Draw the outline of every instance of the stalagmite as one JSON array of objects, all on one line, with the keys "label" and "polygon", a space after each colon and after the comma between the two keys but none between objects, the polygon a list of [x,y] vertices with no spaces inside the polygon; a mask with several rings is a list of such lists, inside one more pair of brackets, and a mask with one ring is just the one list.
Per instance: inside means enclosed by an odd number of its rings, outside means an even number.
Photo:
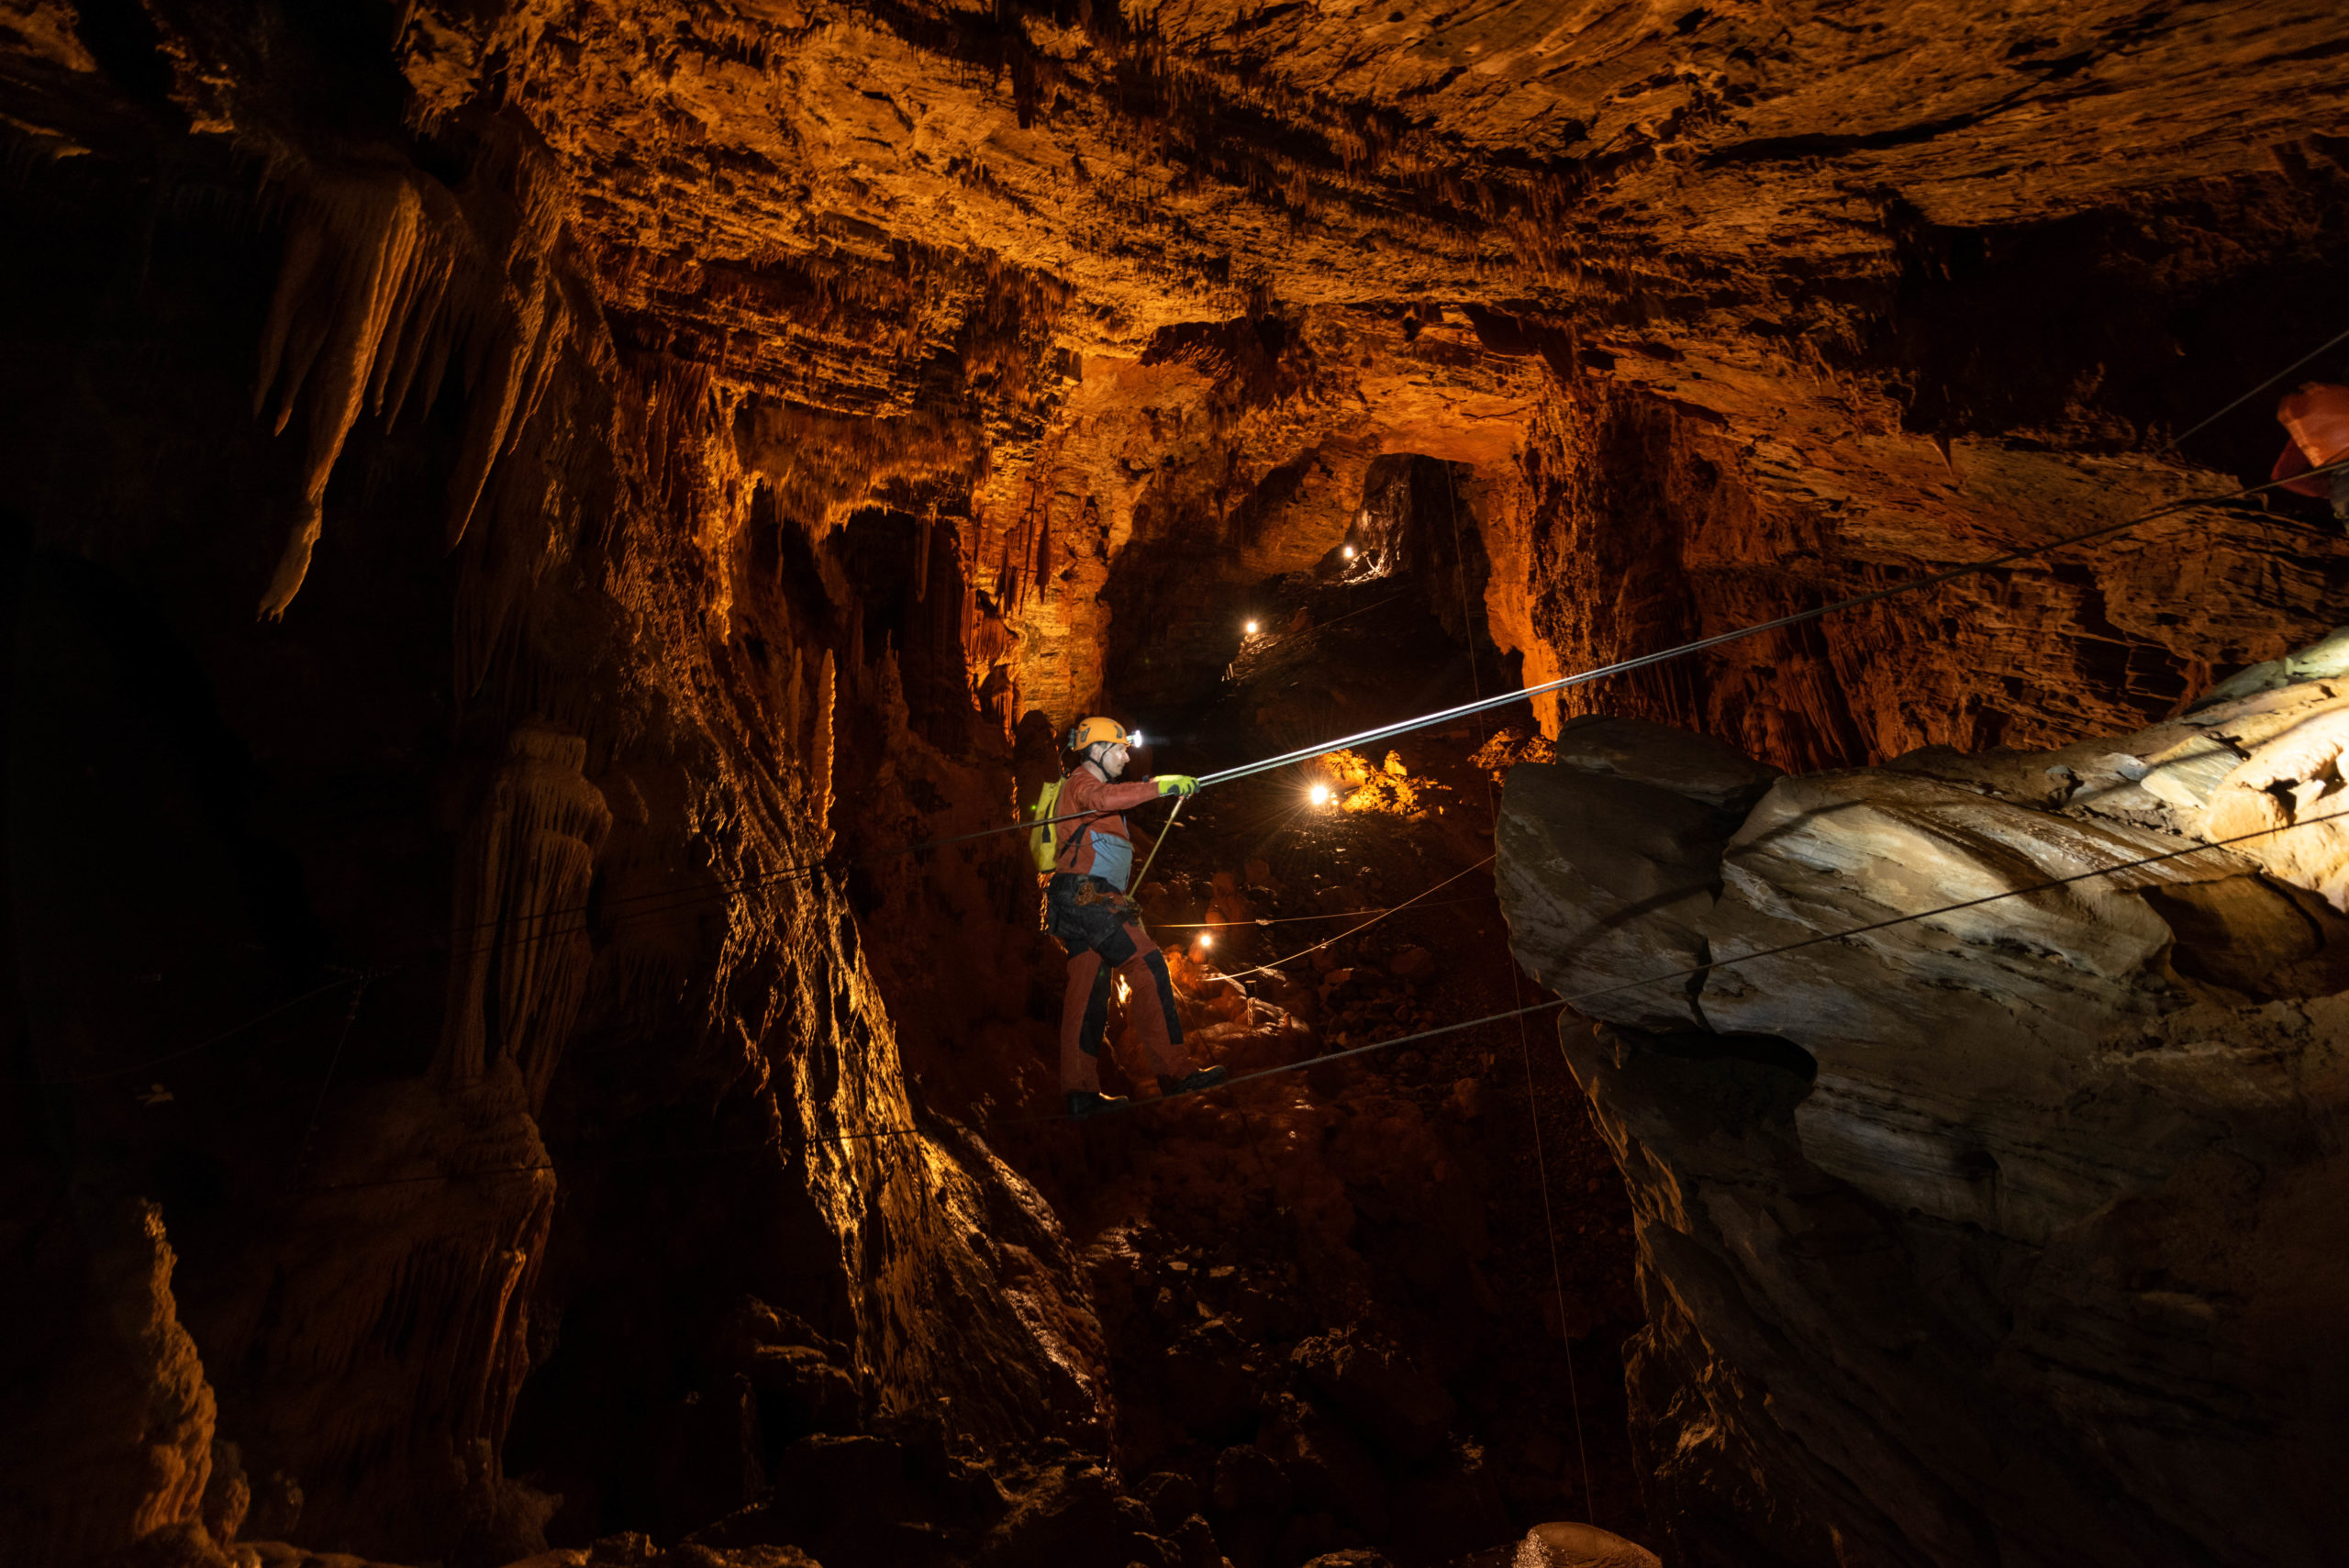
[{"label": "stalagmite", "polygon": [[533,1110],[540,1102],[568,1038],[586,981],[591,949],[585,905],[596,858],[611,828],[612,815],[600,792],[582,776],[586,741],[551,730],[525,725],[510,735],[507,757],[470,831],[452,913],[453,962],[436,1076],[451,1086],[477,1083],[502,1062],[518,1070]]},{"label": "stalagmite", "polygon": [[830,820],[834,786],[834,752],[838,676],[835,653],[828,648],[824,652],[810,706],[811,728],[807,752],[811,789],[809,810],[824,849],[829,852],[833,832]]}]

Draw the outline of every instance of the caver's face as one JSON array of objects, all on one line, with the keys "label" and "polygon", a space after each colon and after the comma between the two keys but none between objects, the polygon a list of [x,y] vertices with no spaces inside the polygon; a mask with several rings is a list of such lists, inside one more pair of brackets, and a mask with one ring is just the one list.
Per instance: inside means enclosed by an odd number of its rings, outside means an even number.
[{"label": "caver's face", "polygon": [[1120,775],[1130,761],[1130,750],[1125,743],[1116,743],[1104,748],[1098,754],[1098,764],[1106,778],[1115,780]]}]

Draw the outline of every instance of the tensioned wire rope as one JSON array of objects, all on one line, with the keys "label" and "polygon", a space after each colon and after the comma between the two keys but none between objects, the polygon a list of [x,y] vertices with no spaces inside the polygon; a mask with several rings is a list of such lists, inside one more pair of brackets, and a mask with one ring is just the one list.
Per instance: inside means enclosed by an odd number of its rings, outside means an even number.
[{"label": "tensioned wire rope", "polygon": [[[2176,501],[2128,519],[1828,603],[1806,611],[1571,675],[1551,683],[1202,777],[1199,787],[1244,777],[1565,688],[1655,665],[1773,629],[1777,629],[2121,532],[2186,508],[2249,499],[2291,484],[2349,468],[2348,458],[2313,467],[2287,480],[2271,480],[2221,495]],[[521,924],[535,925],[574,914],[582,917],[577,927],[550,929],[494,942],[499,951],[511,952],[537,941],[591,929],[592,916],[606,915],[605,930],[639,917],[650,917],[830,868],[845,869],[1095,815],[1074,813],[1004,824],[844,859],[839,856],[699,884],[599,900],[524,917]],[[78,1083],[141,1072],[208,1050],[326,991],[359,981],[355,973],[308,991],[194,1044],[134,1064],[54,1082]],[[2349,339],[2346,329],[2243,393],[2217,411],[2153,450],[2155,455],[2170,451],[2270,387]],[[451,929],[451,939],[498,929],[506,920],[489,920]],[[362,973],[383,975],[400,966],[377,965]],[[622,906],[649,905],[615,914]]]},{"label": "tensioned wire rope", "polygon": [[2155,455],[2174,450],[2193,436],[2209,428],[2254,397],[2333,349],[2349,342],[2349,328],[2341,333],[2249,389],[2221,408],[2184,432],[2172,437],[2154,450]]},{"label": "tensioned wire rope", "polygon": [[295,1008],[308,1001],[348,985],[360,984],[392,973],[384,969],[369,969],[348,972],[227,1028],[193,1045],[183,1047],[136,1062],[64,1078],[40,1081],[42,1086],[85,1085],[156,1068],[210,1049]]},{"label": "tensioned wire rope", "polygon": [[[1540,695],[1643,670],[1742,640],[2005,566],[2068,547],[2108,538],[2180,512],[2246,500],[2308,479],[2349,470],[2346,457],[2281,480],[2270,480],[2221,494],[2181,498],[2137,515],[1765,620],[1445,709],[1398,721],[1197,777],[1198,787],[1204,789],[1530,700]],[[605,928],[830,869],[843,870],[1097,815],[1087,811],[1003,823],[968,832],[900,845],[852,857],[832,856],[694,887],[635,895],[544,912],[535,921],[630,907],[603,922]],[[585,924],[524,936],[500,945],[507,950],[587,928]],[[484,922],[455,932],[493,929],[496,922]]]},{"label": "tensioned wire rope", "polygon": [[[2302,472],[2287,480],[2270,480],[2218,495],[2181,498],[2135,516],[1833,601],[1791,614],[1566,675],[1554,680],[1392,723],[1197,778],[1203,789],[1523,702],[1543,695],[1636,672],[1753,637],[2010,564],[2067,547],[2107,538],[2183,511],[2245,500],[2311,478],[2349,470],[2349,457]],[[502,952],[591,929],[608,930],[634,919],[653,917],[721,897],[830,870],[842,871],[1056,823],[1091,818],[1100,813],[1081,812],[1002,823],[971,831],[849,856],[836,855],[686,888],[662,890],[571,906],[525,917],[530,925],[582,916],[579,923],[520,934],[495,944]],[[455,929],[454,936],[492,929],[504,922],[489,921]]]},{"label": "tensioned wire rope", "polygon": [[[1482,868],[1496,858],[1496,854],[1489,854],[1431,886],[1414,897],[1378,911],[1356,911],[1373,917],[1347,929],[1283,958],[1235,971],[1215,973],[1212,977],[1220,980],[1237,981],[1252,974],[1274,973],[1281,966],[1332,946],[1383,920],[1390,916],[1419,905],[1427,895]],[[1481,897],[1475,900],[1447,900],[1444,904],[1483,901]]]},{"label": "tensioned wire rope", "polygon": [[[2177,512],[2252,498],[2308,479],[2349,471],[2349,458],[2342,458],[2281,480],[2266,481],[2221,495],[2180,499],[2132,517],[1753,625],[1559,678],[1541,684],[1402,721],[1198,778],[1203,788],[1509,705],[1541,695],[1651,667],[1772,630],[1780,629],[2074,545],[2107,538]],[[675,889],[575,905],[515,919],[525,929],[485,945],[509,955],[541,940],[597,931],[607,933],[627,924],[828,869],[842,870],[1098,814],[1087,812],[1018,821],[848,858],[836,856],[686,889]],[[179,1059],[222,1042],[323,991],[356,982],[356,974],[317,988],[207,1039],[130,1067],[107,1070],[87,1077],[114,1077]],[[503,922],[482,922],[451,929],[456,938],[494,929]],[[368,972],[382,974],[399,965],[377,965]]]},{"label": "tensioned wire rope", "polygon": [[1152,930],[1196,929],[1217,933],[1242,933],[1253,929],[1281,924],[1389,915],[1408,907],[1434,908],[1485,902],[1491,895],[1479,895],[1473,897],[1442,900],[1421,906],[1417,897],[1397,905],[1375,908],[1327,911],[1314,914],[1282,917],[1252,917],[1243,919],[1184,922],[1149,922]]},{"label": "tensioned wire rope", "polygon": [[[1544,1001],[1237,1074],[1208,1089],[1119,1104],[1079,1118],[1062,1113],[960,1123],[941,1117],[940,1128],[902,1127],[828,1134],[603,1161],[573,1161],[571,1168],[655,1163],[771,1151],[823,1143],[840,1143],[1106,1119],[1221,1093],[1242,1084],[1595,1000],[1647,986],[1668,984],[1909,924],[2065,887],[2317,825],[2349,820],[2349,809],[2273,828],[2265,828],[1842,929],[1820,933],[1787,943],[1580,991]],[[387,1186],[555,1171],[552,1162],[466,1172],[449,1172],[340,1184],[306,1189],[308,1193],[329,1193]]]}]

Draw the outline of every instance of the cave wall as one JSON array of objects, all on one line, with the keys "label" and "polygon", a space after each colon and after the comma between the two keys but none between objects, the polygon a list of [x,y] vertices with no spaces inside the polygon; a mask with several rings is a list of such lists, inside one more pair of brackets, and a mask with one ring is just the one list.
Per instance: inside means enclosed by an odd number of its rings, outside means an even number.
[{"label": "cave wall", "polygon": [[[905,718],[855,754],[837,747],[837,714],[892,700],[896,651],[863,646],[849,532],[817,541],[839,560],[799,586],[819,611],[744,595],[756,485],[733,461],[730,403],[690,367],[615,343],[547,205],[541,157],[495,123],[434,146],[434,171],[395,150],[280,146],[274,168],[146,148],[173,164],[35,160],[11,198],[46,246],[11,252],[12,666],[10,843],[17,1018],[10,1382],[34,1403],[11,1419],[8,1534],[36,1561],[68,1561],[206,1521],[226,1540],[239,1522],[205,1510],[208,1485],[263,1496],[250,1529],[389,1558],[500,1561],[538,1549],[560,1489],[580,1518],[673,1528],[703,1504],[622,1473],[642,1447],[768,1358],[796,1351],[808,1385],[847,1392],[807,1420],[924,1420],[968,1441],[1081,1432],[1098,1420],[1073,1261],[1023,1183],[980,1146],[928,1140],[843,882],[818,872],[835,795],[870,791]],[[617,1399],[551,1360],[571,1330],[648,1373]],[[501,1454],[535,1369],[533,1462],[545,1491],[515,1480]],[[675,1264],[612,1276],[589,1255],[614,1242]],[[800,1434],[746,1438],[750,1464]],[[28,1375],[61,1362],[92,1369],[73,1382]],[[931,661],[962,685],[952,636]]]}]

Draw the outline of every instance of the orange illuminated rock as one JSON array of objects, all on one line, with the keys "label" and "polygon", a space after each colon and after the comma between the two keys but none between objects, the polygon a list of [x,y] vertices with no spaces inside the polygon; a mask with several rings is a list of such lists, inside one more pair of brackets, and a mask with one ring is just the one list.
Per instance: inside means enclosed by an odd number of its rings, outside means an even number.
[{"label": "orange illuminated rock", "polygon": [[2277,417],[2286,428],[2291,439],[2273,469],[2273,478],[2291,480],[2287,487],[2300,495],[2321,496],[2332,495],[2333,484],[2331,475],[2315,479],[2292,477],[2349,456],[2349,386],[2332,384],[2309,383],[2280,401]]}]

